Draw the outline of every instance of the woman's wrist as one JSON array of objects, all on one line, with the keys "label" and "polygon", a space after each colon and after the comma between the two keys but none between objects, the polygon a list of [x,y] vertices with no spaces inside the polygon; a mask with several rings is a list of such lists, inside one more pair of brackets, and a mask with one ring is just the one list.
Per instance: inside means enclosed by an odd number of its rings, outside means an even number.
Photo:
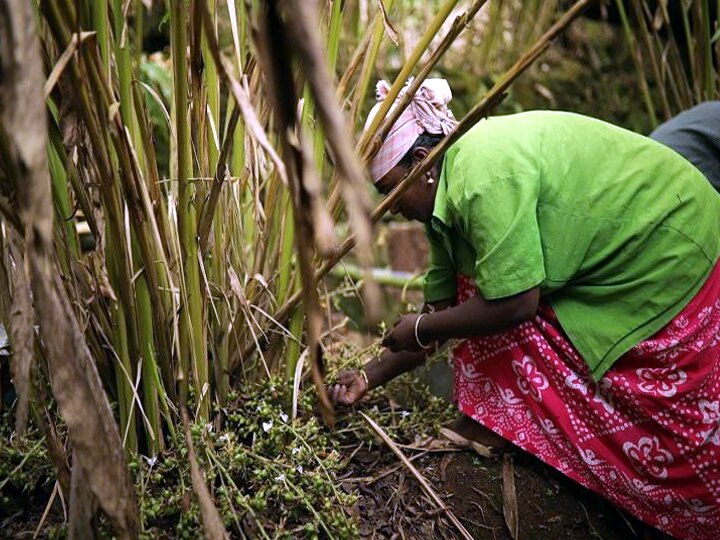
[{"label": "woman's wrist", "polygon": [[378,373],[380,362],[379,357],[375,357],[367,363],[366,362],[361,371],[361,375],[366,383],[366,391],[369,391],[383,384],[384,382],[380,373]]},{"label": "woman's wrist", "polygon": [[420,325],[423,319],[424,318],[430,315],[427,313],[421,313],[415,321],[414,332],[416,343],[422,350],[430,349],[434,341],[430,340],[425,341],[421,339],[420,334]]},{"label": "woman's wrist", "polygon": [[436,317],[441,313],[435,312],[431,313],[425,313],[421,314],[416,323],[416,339],[418,346],[424,349],[427,349],[431,347],[433,343],[443,341],[442,336],[439,336],[435,330]]},{"label": "woman's wrist", "polygon": [[365,384],[365,392],[368,392],[370,389],[370,385],[368,376],[366,371],[364,367],[360,370],[360,375],[363,380]]}]

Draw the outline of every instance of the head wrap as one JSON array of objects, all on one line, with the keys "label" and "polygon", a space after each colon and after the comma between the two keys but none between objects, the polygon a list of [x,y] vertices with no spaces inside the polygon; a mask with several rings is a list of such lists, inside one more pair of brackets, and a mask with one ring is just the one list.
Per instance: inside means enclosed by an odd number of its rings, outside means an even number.
[{"label": "head wrap", "polygon": [[[372,180],[376,182],[396,166],[423,132],[439,135],[447,135],[456,127],[457,122],[447,105],[453,96],[446,79],[435,78],[425,80],[419,88],[409,104],[392,127],[379,150],[370,163],[369,169]],[[377,103],[369,113],[365,126],[365,131],[370,126],[390,88],[388,81],[382,80],[377,83],[376,90]],[[407,91],[410,80],[391,107],[388,114],[392,113],[399,100]]]}]

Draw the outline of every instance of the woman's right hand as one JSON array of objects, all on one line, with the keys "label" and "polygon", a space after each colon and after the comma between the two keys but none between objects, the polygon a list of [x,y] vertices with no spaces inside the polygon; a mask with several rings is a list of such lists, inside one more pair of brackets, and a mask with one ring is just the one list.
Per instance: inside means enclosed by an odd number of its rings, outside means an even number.
[{"label": "woman's right hand", "polygon": [[354,404],[367,394],[368,390],[366,380],[359,371],[351,370],[347,370],[338,373],[338,381],[330,390],[331,398],[334,404],[344,405],[348,406]]}]

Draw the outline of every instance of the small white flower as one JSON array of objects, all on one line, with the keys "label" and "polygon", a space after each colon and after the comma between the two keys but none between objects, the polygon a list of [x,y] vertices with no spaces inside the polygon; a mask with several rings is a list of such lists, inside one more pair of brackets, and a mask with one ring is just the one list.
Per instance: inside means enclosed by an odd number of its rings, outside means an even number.
[{"label": "small white flower", "polygon": [[262,427],[265,432],[269,432],[270,428],[271,429],[273,425],[273,423],[271,419],[270,421],[262,423]]},{"label": "small white flower", "polygon": [[298,465],[298,467],[296,469],[297,472],[301,474],[304,472],[302,465]]},{"label": "small white flower", "polygon": [[301,449],[300,447],[294,447],[291,452],[292,455],[294,456],[300,453]]},{"label": "small white flower", "polygon": [[288,419],[289,419],[288,415],[283,412],[281,412],[280,416],[281,420],[285,423],[287,423]]},{"label": "small white flower", "polygon": [[403,410],[402,412],[401,410],[401,417],[404,418],[405,418],[411,415],[412,414],[408,411]]},{"label": "small white flower", "polygon": [[222,434],[218,439],[219,442],[223,444],[229,442],[229,435],[227,434]]},{"label": "small white flower", "polygon": [[205,427],[206,431],[211,432],[213,431],[213,424],[210,422],[209,422],[205,424]]},{"label": "small white flower", "polygon": [[286,477],[287,476],[283,473],[281,474],[274,479],[276,480],[274,481],[281,482],[285,481]]},{"label": "small white flower", "polygon": [[153,467],[157,461],[157,456],[150,457],[144,456],[143,457],[146,461],[149,467]]}]

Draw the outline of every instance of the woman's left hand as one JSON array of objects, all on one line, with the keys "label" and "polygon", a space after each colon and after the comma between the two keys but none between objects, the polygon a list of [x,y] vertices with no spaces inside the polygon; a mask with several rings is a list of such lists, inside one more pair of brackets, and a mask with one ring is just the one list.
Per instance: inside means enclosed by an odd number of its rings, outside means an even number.
[{"label": "woman's left hand", "polygon": [[415,324],[420,314],[409,314],[402,315],[394,327],[385,337],[381,344],[394,352],[402,351],[415,352],[421,351],[422,349],[417,342],[415,335]]}]

